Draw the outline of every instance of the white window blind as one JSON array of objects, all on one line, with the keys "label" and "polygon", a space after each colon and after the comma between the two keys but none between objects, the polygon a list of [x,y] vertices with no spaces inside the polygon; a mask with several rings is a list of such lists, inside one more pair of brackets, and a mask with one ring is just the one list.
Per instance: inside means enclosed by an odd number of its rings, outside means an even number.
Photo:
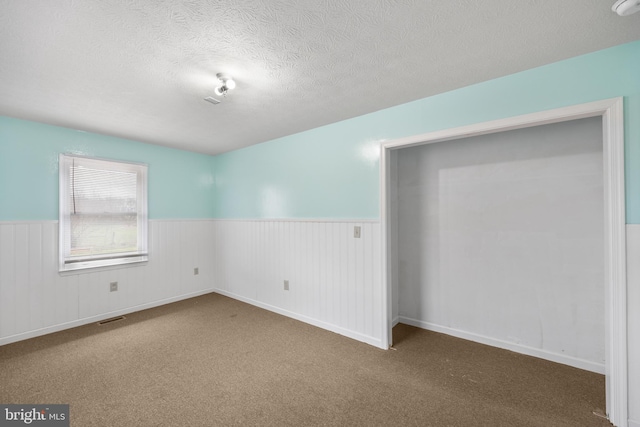
[{"label": "white window blind", "polygon": [[60,270],[63,271],[147,261],[147,247],[147,169],[146,165],[66,155],[60,155]]}]

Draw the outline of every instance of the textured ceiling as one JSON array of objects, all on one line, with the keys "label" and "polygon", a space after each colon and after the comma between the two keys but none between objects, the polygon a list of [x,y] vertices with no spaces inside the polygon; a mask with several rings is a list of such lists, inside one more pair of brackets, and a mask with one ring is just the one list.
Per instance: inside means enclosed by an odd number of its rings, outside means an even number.
[{"label": "textured ceiling", "polygon": [[[297,0],[0,0],[0,114],[211,154],[232,150],[581,54],[640,39],[640,14],[620,18],[610,10],[613,0],[443,0],[371,0],[367,1]],[[232,74],[238,87],[217,106],[202,99],[213,94],[218,71]]]}]

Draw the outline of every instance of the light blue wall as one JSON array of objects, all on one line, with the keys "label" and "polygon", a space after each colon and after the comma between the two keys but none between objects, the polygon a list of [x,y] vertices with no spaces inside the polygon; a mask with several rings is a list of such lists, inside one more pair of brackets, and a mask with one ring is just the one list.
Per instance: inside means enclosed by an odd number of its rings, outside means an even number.
[{"label": "light blue wall", "polygon": [[379,142],[433,131],[618,96],[625,97],[627,223],[640,223],[640,70],[640,41],[638,41],[475,85],[213,157],[121,139],[4,117],[0,117],[0,220],[56,220],[58,215],[57,156],[59,152],[71,152],[93,156],[149,163],[149,204],[150,218],[379,218],[379,162],[377,146]]},{"label": "light blue wall", "polygon": [[375,147],[378,142],[444,129],[619,96],[625,96],[627,223],[640,223],[640,41],[638,41],[541,67],[373,113],[221,155],[215,158],[216,182],[215,216],[223,218],[266,218],[271,217],[316,218],[379,218],[379,187],[378,156]]},{"label": "light blue wall", "polygon": [[315,129],[304,133],[215,157],[217,203],[225,203],[216,209],[216,216],[227,218],[333,218],[377,217],[378,209],[378,144],[374,141],[364,138],[363,133],[349,122],[342,122],[332,126]]},{"label": "light blue wall", "polygon": [[150,219],[185,218],[211,218],[214,212],[213,159],[209,156],[59,127],[5,117],[0,117],[0,220],[58,220],[58,153],[68,153],[145,163],[149,165],[148,185],[149,215]]}]

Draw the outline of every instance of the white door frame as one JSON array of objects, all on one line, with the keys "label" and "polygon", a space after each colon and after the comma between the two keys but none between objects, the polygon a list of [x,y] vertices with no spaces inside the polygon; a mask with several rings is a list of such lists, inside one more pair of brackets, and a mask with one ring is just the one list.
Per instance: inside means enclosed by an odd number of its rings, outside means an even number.
[{"label": "white door frame", "polygon": [[413,136],[382,143],[380,156],[380,192],[382,235],[382,348],[388,348],[392,342],[392,316],[391,255],[389,246],[390,228],[390,201],[389,197],[390,175],[390,151],[402,148],[464,138],[591,117],[601,116],[603,121],[603,165],[605,240],[605,348],[606,408],[609,419],[615,426],[624,427],[628,426],[627,322],[625,191],[624,184],[624,137],[623,98],[619,97],[508,118]]}]

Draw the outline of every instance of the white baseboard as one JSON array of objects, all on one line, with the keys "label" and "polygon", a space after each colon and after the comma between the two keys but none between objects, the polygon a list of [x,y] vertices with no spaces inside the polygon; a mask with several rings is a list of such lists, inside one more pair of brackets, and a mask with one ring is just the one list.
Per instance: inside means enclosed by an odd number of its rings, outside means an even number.
[{"label": "white baseboard", "polygon": [[640,427],[640,421],[636,421],[629,419],[628,422],[628,427]]},{"label": "white baseboard", "polygon": [[0,338],[0,346],[60,331],[119,316],[124,315],[143,310],[160,306],[214,292],[212,289],[208,289],[200,291],[151,302],[101,314],[43,328]]},{"label": "white baseboard", "polygon": [[496,347],[505,349],[519,353],[563,364],[604,375],[605,373],[605,365],[589,361],[547,351],[522,345],[460,330],[405,317],[400,316],[398,320],[402,323],[428,330],[445,334],[472,341]]},{"label": "white baseboard", "polygon": [[274,306],[229,292],[225,290],[218,289],[214,289],[213,292],[238,300],[275,313],[298,320],[305,323],[342,335],[349,338],[375,346],[379,348],[388,349],[383,347],[381,339],[363,334],[328,323],[302,315]]}]

